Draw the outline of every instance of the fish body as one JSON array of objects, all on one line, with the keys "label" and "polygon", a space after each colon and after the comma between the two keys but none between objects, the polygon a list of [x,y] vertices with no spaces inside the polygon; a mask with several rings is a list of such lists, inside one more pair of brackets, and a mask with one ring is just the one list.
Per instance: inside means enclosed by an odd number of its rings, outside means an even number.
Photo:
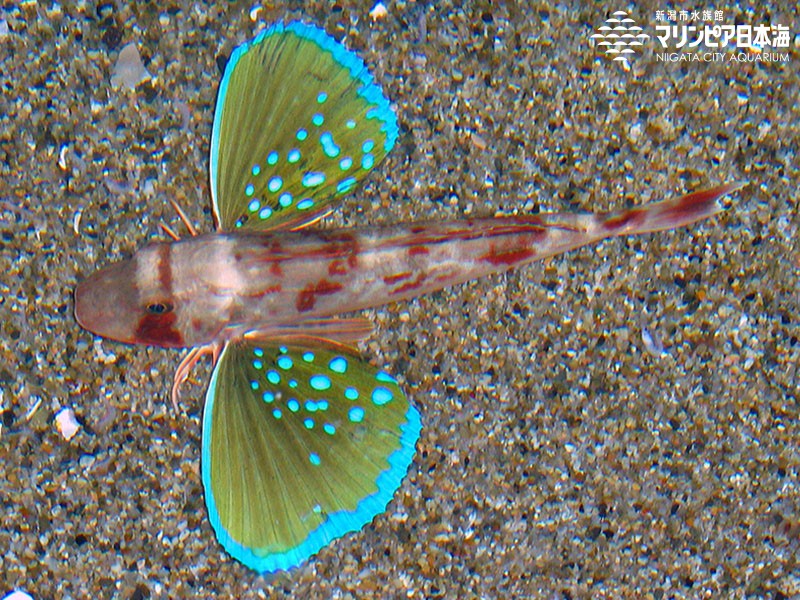
[{"label": "fish body", "polygon": [[406,299],[519,266],[613,236],[657,231],[687,225],[721,211],[721,198],[739,187],[736,183],[612,214],[542,214],[346,229],[312,228],[382,160],[399,138],[398,119],[360,58],[319,28],[298,22],[275,25],[233,51],[220,85],[211,138],[210,175],[215,232],[146,246],[128,259],[103,268],[80,283],[75,292],[76,321],[92,333],[121,342],[190,349],[176,371],[172,398],[198,358],[208,351],[215,358],[203,414],[202,478],[208,515],[219,542],[236,559],[260,573],[295,568],[337,538],[361,528],[386,509],[410,467],[422,424],[420,415],[392,376],[361,358],[352,346],[372,329],[364,318],[340,318],[336,315]]},{"label": "fish body", "polygon": [[616,235],[647,232],[678,227],[721,211],[719,200],[735,186],[720,187],[617,214],[547,214],[343,229],[206,234],[170,243],[154,243],[139,251],[131,260],[100,271],[82,283],[76,290],[76,315],[81,325],[103,336],[125,342],[170,347],[192,347],[238,339],[253,331],[278,334],[308,322],[403,300],[516,267]]}]

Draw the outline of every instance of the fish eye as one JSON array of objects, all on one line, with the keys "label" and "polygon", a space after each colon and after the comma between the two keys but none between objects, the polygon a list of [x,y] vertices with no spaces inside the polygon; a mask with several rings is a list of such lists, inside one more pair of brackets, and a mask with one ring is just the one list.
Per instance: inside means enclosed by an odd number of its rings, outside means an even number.
[{"label": "fish eye", "polygon": [[159,302],[155,302],[147,305],[146,310],[149,314],[158,315],[167,313],[171,311],[173,307],[169,303]]}]

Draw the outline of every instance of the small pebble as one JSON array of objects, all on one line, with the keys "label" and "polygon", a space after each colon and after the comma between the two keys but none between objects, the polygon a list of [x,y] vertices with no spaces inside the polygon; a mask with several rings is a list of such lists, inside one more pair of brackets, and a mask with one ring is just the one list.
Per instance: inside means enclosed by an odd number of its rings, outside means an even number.
[{"label": "small pebble", "polygon": [[369,13],[369,14],[373,21],[381,19],[388,15],[388,11],[385,6],[382,2],[377,2]]},{"label": "small pebble", "polygon": [[123,47],[115,64],[111,80],[112,87],[118,88],[123,87],[131,90],[135,89],[137,85],[151,78],[143,63],[138,49],[135,43],[130,43]]},{"label": "small pebble", "polygon": [[76,435],[80,428],[80,425],[76,419],[74,411],[70,408],[64,408],[58,412],[55,417],[56,426],[59,432],[65,440],[69,441]]},{"label": "small pebble", "polygon": [[33,596],[32,596],[25,592],[20,590],[15,590],[4,596],[2,600],[34,600]]}]

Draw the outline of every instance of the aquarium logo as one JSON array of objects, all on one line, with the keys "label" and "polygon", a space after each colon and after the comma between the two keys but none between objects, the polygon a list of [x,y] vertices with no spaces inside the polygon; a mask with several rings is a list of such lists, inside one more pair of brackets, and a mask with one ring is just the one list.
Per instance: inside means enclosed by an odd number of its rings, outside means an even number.
[{"label": "aquarium logo", "polygon": [[[656,62],[789,62],[793,35],[790,27],[782,24],[764,23],[755,24],[741,23],[727,24],[724,10],[705,9],[680,10],[670,9],[654,11],[654,37],[649,36],[626,11],[616,11],[590,36],[608,57],[619,64],[626,70],[630,70],[629,60],[647,45],[653,45],[653,56]],[[800,47],[800,34],[794,37],[794,47]]]},{"label": "aquarium logo", "polygon": [[628,58],[631,58],[650,36],[644,33],[642,28],[624,11],[616,11],[598,28],[591,38],[598,40],[597,46],[604,49],[604,53],[614,61],[620,62],[625,68],[629,68]]},{"label": "aquarium logo", "polygon": [[656,62],[788,62],[790,56],[788,50],[791,43],[790,27],[780,24],[759,24],[753,25],[745,23],[723,24],[725,13],[721,10],[659,10],[655,12],[656,27],[656,38],[661,48],[655,52]]}]

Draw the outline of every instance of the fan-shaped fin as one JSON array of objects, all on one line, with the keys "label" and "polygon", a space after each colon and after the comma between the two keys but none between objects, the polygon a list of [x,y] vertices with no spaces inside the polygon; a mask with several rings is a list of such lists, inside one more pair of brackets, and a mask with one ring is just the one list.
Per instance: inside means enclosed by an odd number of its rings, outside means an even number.
[{"label": "fan-shaped fin", "polygon": [[256,571],[267,572],[295,567],[338,537],[361,528],[385,509],[409,468],[420,429],[420,418],[393,378],[339,347],[272,346],[249,341],[232,343],[225,348],[215,368],[208,391],[203,422],[203,479],[210,520],[219,540],[231,555]]},{"label": "fan-shaped fin", "polygon": [[210,167],[213,211],[220,230],[297,228],[316,220],[331,210],[331,203],[354,188],[394,145],[398,134],[397,119],[388,101],[360,58],[320,29],[298,22],[276,24],[233,52],[220,85],[212,133]]}]

